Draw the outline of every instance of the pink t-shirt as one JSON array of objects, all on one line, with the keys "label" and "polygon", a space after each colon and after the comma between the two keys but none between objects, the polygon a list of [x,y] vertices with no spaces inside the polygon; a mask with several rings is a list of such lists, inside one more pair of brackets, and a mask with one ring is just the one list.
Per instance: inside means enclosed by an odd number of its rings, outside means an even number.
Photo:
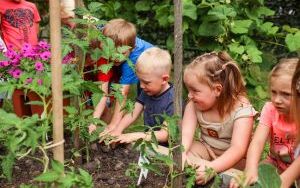
[{"label": "pink t-shirt", "polygon": [[260,120],[260,126],[266,126],[270,127],[270,150],[269,157],[273,160],[275,160],[277,164],[280,169],[285,170],[294,159],[294,152],[296,125],[296,123],[286,122],[283,116],[279,114],[277,110],[271,102],[267,102],[264,106],[261,113]]},{"label": "pink t-shirt", "polygon": [[14,48],[20,49],[24,43],[29,43],[35,46],[38,42],[38,23],[40,20],[40,16],[36,7],[34,3],[28,2],[24,0],[20,3],[16,3],[10,0],[0,0],[0,7],[1,27],[2,37],[6,45],[13,45]]}]

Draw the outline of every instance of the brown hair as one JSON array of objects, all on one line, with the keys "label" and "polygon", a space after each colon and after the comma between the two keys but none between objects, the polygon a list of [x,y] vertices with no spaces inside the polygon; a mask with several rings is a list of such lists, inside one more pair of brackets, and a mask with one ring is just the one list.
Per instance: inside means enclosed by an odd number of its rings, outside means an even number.
[{"label": "brown hair", "polygon": [[124,45],[132,47],[132,50],[135,46],[136,34],[136,30],[135,25],[123,19],[119,18],[120,19],[113,19],[108,22],[104,27],[103,32],[104,35],[112,39],[114,42],[116,46],[124,46]]},{"label": "brown hair", "polygon": [[292,83],[292,97],[291,110],[293,117],[294,120],[296,124],[297,130],[296,139],[297,137],[297,143],[299,143],[300,141],[300,104],[300,59],[298,59],[298,63],[295,71],[293,76]]},{"label": "brown hair", "polygon": [[186,68],[184,74],[186,74],[193,71],[200,82],[205,83],[212,87],[214,83],[218,83],[222,85],[222,90],[220,95],[217,100],[217,108],[222,118],[225,114],[229,113],[233,110],[236,103],[240,96],[246,96],[246,90],[241,73],[238,66],[226,52],[213,52],[211,53],[207,53],[197,57]]}]

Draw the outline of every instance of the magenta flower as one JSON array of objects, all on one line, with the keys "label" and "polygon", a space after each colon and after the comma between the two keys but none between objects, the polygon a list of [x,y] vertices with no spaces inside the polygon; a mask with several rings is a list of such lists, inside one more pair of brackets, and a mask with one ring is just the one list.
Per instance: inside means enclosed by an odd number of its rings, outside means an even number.
[{"label": "magenta flower", "polygon": [[26,80],[26,84],[28,84],[32,83],[33,79],[31,78],[27,78]]},{"label": "magenta flower", "polygon": [[43,80],[42,79],[38,79],[37,82],[40,86],[41,85],[43,84]]},{"label": "magenta flower", "polygon": [[8,61],[3,61],[2,64],[5,68],[6,67],[10,65],[10,62]]},{"label": "magenta flower", "polygon": [[38,47],[39,46],[44,49],[46,50],[50,49],[50,45],[45,41],[41,41],[38,43]]},{"label": "magenta flower", "polygon": [[32,47],[29,43],[24,43],[22,47],[22,52],[25,53],[31,51]]},{"label": "magenta flower", "polygon": [[43,63],[39,62],[37,62],[36,61],[35,66],[36,71],[39,71],[40,72],[44,70],[44,66]]},{"label": "magenta flower", "polygon": [[20,78],[20,77],[22,73],[23,72],[19,69],[15,69],[12,74],[13,77],[17,79]]},{"label": "magenta flower", "polygon": [[46,51],[40,54],[40,58],[45,61],[46,61],[51,57],[51,53],[48,51]]}]

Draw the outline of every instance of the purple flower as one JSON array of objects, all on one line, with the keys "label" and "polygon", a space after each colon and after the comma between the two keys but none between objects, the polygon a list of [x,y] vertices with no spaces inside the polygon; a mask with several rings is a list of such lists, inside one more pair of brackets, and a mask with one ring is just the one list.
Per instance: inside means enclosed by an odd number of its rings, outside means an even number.
[{"label": "purple flower", "polygon": [[38,43],[38,47],[39,46],[44,49],[46,50],[50,49],[50,45],[45,41],[41,41]]},{"label": "purple flower", "polygon": [[10,62],[8,61],[2,61],[2,66],[6,67],[10,65]]},{"label": "purple flower", "polygon": [[39,62],[36,62],[35,65],[35,69],[40,72],[41,71],[45,70],[44,69],[44,67],[43,63]]},{"label": "purple flower", "polygon": [[12,74],[13,77],[17,79],[21,76],[22,72],[20,69],[15,69]]},{"label": "purple flower", "polygon": [[26,84],[28,84],[32,83],[33,79],[31,78],[27,78],[26,80]]},{"label": "purple flower", "polygon": [[46,61],[51,57],[51,53],[48,51],[46,51],[40,54],[40,58],[45,61]]},{"label": "purple flower", "polygon": [[24,53],[28,53],[30,50],[31,52],[32,46],[28,43],[24,43],[22,47],[22,52]]},{"label": "purple flower", "polygon": [[43,80],[42,79],[38,79],[37,82],[40,86],[41,85],[43,84]]}]

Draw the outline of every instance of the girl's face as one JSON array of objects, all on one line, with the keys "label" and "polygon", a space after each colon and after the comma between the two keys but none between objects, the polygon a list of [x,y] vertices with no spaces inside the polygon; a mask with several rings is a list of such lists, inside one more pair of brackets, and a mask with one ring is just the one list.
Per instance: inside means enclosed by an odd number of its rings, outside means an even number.
[{"label": "girl's face", "polygon": [[199,81],[196,76],[184,74],[184,81],[186,86],[188,90],[188,98],[193,101],[196,106],[197,109],[201,111],[206,111],[211,109],[216,106],[216,101],[217,97],[220,95],[220,90],[216,88],[212,88],[207,84],[199,82]]},{"label": "girl's face", "polygon": [[281,76],[273,77],[272,76],[270,85],[271,95],[271,100],[273,104],[276,108],[280,114],[285,115],[289,115],[290,110],[291,98],[291,85],[292,77],[288,75],[283,75]]}]

